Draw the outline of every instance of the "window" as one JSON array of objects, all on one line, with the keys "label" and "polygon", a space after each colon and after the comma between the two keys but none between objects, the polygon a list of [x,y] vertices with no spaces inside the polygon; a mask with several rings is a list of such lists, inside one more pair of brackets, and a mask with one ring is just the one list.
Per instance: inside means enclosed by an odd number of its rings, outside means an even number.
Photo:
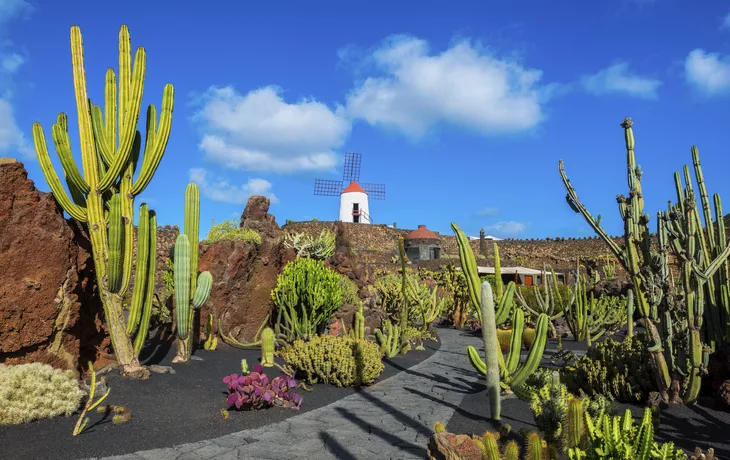
[{"label": "window", "polygon": [[355,223],[359,223],[360,221],[360,216],[359,203],[353,203],[353,222]]},{"label": "window", "polygon": [[435,260],[440,258],[440,248],[436,247],[432,247],[430,251],[430,258]]},{"label": "window", "polygon": [[412,261],[415,261],[420,259],[420,252],[418,247],[411,247],[406,249],[406,254],[408,258]]}]

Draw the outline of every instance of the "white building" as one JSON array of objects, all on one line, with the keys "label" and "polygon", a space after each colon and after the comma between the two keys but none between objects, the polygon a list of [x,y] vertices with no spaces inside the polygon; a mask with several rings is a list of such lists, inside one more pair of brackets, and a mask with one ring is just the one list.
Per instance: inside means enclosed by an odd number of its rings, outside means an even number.
[{"label": "white building", "polygon": [[368,196],[364,189],[353,180],[340,194],[340,199],[339,220],[343,222],[370,224],[369,208],[368,201]]}]

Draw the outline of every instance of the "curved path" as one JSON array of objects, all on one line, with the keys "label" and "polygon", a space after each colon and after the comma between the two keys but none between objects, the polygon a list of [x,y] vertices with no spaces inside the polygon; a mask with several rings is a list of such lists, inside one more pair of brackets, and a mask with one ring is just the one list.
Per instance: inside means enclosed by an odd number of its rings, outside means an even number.
[{"label": "curved path", "polygon": [[285,421],[204,441],[167,448],[142,451],[131,454],[104,458],[98,460],[217,460],[360,459],[422,459],[426,457],[426,445],[436,422],[447,423],[465,394],[473,391],[473,384],[479,377],[468,361],[465,351],[467,344],[478,345],[480,341],[478,337],[452,329],[438,329],[441,346],[430,358],[385,380],[327,406],[289,418]]}]

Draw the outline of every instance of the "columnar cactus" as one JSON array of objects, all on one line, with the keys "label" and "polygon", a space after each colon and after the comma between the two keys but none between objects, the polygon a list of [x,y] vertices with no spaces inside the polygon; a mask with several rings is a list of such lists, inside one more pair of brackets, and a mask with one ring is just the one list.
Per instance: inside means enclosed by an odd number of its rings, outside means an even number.
[{"label": "columnar cactus", "polygon": [[492,420],[500,420],[501,416],[500,358],[502,353],[499,347],[496,331],[495,310],[490,282],[486,281],[481,285],[480,305],[482,320],[482,337],[485,350],[485,377],[487,389],[487,394]]},{"label": "columnar cactus", "polygon": [[270,367],[274,366],[275,336],[273,329],[266,327],[263,331],[261,336],[262,342],[262,353],[261,364],[265,367]]},{"label": "columnar cactus", "polygon": [[176,327],[178,339],[178,351],[173,363],[187,362],[191,354],[197,331],[193,331],[195,311],[199,309],[209,298],[212,286],[212,275],[207,271],[198,274],[199,215],[200,200],[198,186],[193,181],[186,186],[185,199],[184,233],[178,235],[174,246],[175,308]]},{"label": "columnar cactus", "polygon": [[[72,155],[66,114],[60,112],[51,132],[69,191],[67,195],[51,162],[43,129],[39,123],[33,124],[33,140],[40,166],[56,200],[71,217],[86,227],[90,238],[98,287],[116,359],[122,365],[124,374],[140,377],[148,376],[148,371],[139,365],[138,350],[142,345],[133,345],[131,333],[138,329],[142,343],[146,334],[146,325],[135,322],[145,317],[148,281],[138,273],[135,290],[136,304],[132,306],[133,324],[126,324],[122,301],[131,281],[134,216],[134,198],[144,191],[152,178],[166,149],[171,127],[174,92],[172,85],[165,85],[159,125],[155,108],[152,104],[148,110],[146,137],[141,167],[135,179],[141,151],[141,137],[136,128],[140,110],[146,65],[146,51],[138,47],[132,67],[130,36],[126,26],[122,26],[119,35],[119,76],[110,68],[106,74],[104,111],[88,99],[81,31],[76,25],[70,28],[74,83],[81,145],[82,175]],[[143,257],[148,257],[146,272],[148,278],[154,275],[153,256],[143,256],[137,263],[137,270],[145,271]],[[148,246],[152,244],[150,225],[148,221]],[[146,212],[140,211],[142,221]]]},{"label": "columnar cactus", "polygon": [[[651,342],[648,349],[658,389],[666,401],[692,403],[696,401],[700,386],[700,376],[709,351],[730,341],[730,271],[727,260],[730,255],[730,246],[725,239],[722,211],[719,195],[714,196],[714,222],[705,186],[697,148],[692,146],[693,163],[705,220],[704,232],[692,184],[689,167],[685,165],[683,186],[679,173],[675,173],[675,185],[678,203],[663,213],[657,213],[657,230],[658,248],[653,250],[649,227],[649,216],[645,214],[641,178],[642,172],[635,159],[633,125],[631,118],[626,118],[622,124],[626,143],[629,197],[621,195],[616,198],[624,225],[624,243],[623,247],[609,237],[600,225],[600,216],[595,219],[580,201],[564,170],[562,159],[559,164],[559,170],[567,192],[566,200],[574,211],[581,214],[587,222],[605,242],[629,276],[634,292],[636,306],[643,319]],[[670,249],[681,263],[682,297],[676,298],[667,260]],[[675,336],[671,310],[681,311],[686,321],[686,329]],[[681,337],[687,342],[683,347],[676,347],[674,342]],[[673,304],[681,298],[687,308],[679,308]]]},{"label": "columnar cactus", "polygon": [[537,305],[530,306],[522,294],[521,288],[515,291],[515,296],[526,311],[535,316],[544,313],[548,315],[549,319],[549,338],[555,338],[557,334],[553,321],[563,316],[565,311],[574,300],[573,296],[564,299],[558,286],[558,280],[555,271],[551,268],[550,270],[551,276],[548,280],[546,276],[546,270],[544,269],[541,276],[542,284],[542,292],[536,288],[534,292]]},{"label": "columnar cactus", "polygon": [[360,303],[359,310],[355,314],[353,332],[353,337],[361,340],[365,340],[365,323],[364,316],[362,311],[363,307]]},{"label": "columnar cactus", "polygon": [[410,344],[405,334],[403,334],[408,326],[408,322],[410,311],[410,298],[408,294],[408,282],[406,266],[404,243],[403,237],[400,237],[398,242],[399,256],[401,266],[402,288],[401,292],[402,298],[402,302],[400,310],[398,327],[401,333],[400,338],[401,339],[399,348],[401,353],[405,354],[406,352],[410,350]]},{"label": "columnar cactus", "polygon": [[[479,276],[476,259],[466,236],[456,223],[451,224],[452,229],[455,233],[457,242],[459,249],[459,257],[462,270],[466,278],[472,308],[476,313],[480,322],[482,321],[479,295],[481,280]],[[508,319],[514,305],[515,282],[510,282],[504,289],[501,278],[500,261],[498,248],[495,242],[494,246],[495,270],[496,285],[495,286],[496,294],[495,298],[496,308],[496,326],[503,324]]]}]

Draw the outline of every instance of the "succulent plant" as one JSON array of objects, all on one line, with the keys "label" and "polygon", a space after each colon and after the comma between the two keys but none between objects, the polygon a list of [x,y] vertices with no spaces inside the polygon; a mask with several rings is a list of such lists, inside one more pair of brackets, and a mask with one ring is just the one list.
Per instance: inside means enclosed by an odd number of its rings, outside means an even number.
[{"label": "succulent plant", "polygon": [[271,407],[280,407],[296,409],[300,408],[302,401],[302,396],[293,391],[297,386],[295,379],[284,374],[271,379],[265,374],[263,366],[258,363],[250,374],[244,375],[233,374],[222,379],[227,386],[228,397],[227,402],[228,406],[238,409],[261,409]]},{"label": "succulent plant", "polygon": [[374,343],[345,336],[316,336],[307,341],[298,340],[281,350],[279,354],[290,366],[304,375],[305,380],[309,383],[323,382],[341,386],[357,386],[370,384],[376,380],[384,368],[379,347]]}]

